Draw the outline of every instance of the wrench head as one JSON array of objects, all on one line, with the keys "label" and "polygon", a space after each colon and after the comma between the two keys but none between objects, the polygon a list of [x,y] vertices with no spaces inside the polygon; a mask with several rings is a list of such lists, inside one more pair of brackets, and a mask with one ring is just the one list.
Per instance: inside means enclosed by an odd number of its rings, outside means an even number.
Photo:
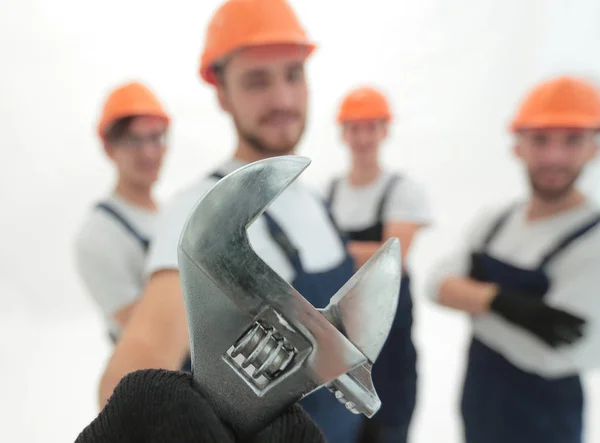
[{"label": "wrench head", "polygon": [[[193,372],[198,388],[210,401],[218,415],[241,435],[253,434],[268,424],[285,408],[322,386],[329,386],[355,369],[368,365],[377,352],[360,342],[367,355],[347,336],[265,263],[253,250],[247,237],[247,228],[311,163],[307,158],[296,156],[282,156],[252,163],[236,170],[222,179],[203,195],[191,212],[180,236],[178,252],[179,266],[188,323]],[[340,309],[343,324],[356,335],[360,326]],[[350,298],[340,297],[337,306],[351,306]]]}]

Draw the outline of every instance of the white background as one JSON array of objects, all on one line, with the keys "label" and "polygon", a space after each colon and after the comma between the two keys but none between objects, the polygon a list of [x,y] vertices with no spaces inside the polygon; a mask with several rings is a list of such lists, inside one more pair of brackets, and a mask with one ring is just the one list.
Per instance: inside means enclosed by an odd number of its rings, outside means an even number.
[{"label": "white background", "polygon": [[[213,91],[201,83],[196,73],[206,23],[218,3],[214,0],[193,1],[107,0],[92,3],[79,0],[1,0],[0,5],[0,118],[2,157],[0,171],[0,442],[70,442],[95,415],[97,381],[109,350],[100,319],[75,275],[72,254],[73,236],[91,202],[108,190],[114,173],[102,155],[94,130],[100,104],[110,89],[123,81],[137,79],[150,84],[174,115],[171,149],[159,193],[164,198],[232,153],[233,137],[229,119],[217,109]],[[533,83],[549,75],[570,72],[600,79],[600,3],[596,0],[368,0],[294,0],[293,4],[312,37],[321,45],[308,66],[312,93],[309,125],[299,152],[314,159],[304,178],[319,184],[346,165],[345,153],[333,120],[340,97],[349,88],[368,81],[388,93],[396,118],[384,155],[386,164],[412,174],[428,188],[436,213],[437,225],[417,241],[412,258],[417,280],[416,334],[420,352],[420,398],[413,428],[413,443],[460,442],[457,406],[467,328],[464,317],[433,306],[422,299],[419,282],[434,257],[456,239],[457,232],[478,207],[491,201],[504,201],[524,191],[521,171],[511,155],[511,139],[505,128],[521,96]],[[600,442],[600,411],[600,376],[591,374],[586,380],[588,391],[588,443]],[[596,192],[598,181],[593,169],[582,185],[591,192]]]}]

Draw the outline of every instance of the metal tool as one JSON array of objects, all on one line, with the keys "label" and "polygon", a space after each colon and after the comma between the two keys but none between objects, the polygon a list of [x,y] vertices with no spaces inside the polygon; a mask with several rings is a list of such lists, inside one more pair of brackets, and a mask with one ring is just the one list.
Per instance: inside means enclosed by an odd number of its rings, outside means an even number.
[{"label": "metal tool", "polygon": [[399,239],[390,239],[332,298],[324,310],[315,309],[308,301],[264,262],[252,249],[247,236],[247,227],[311,164],[308,158],[296,156],[282,156],[252,163],[227,175],[202,197],[190,214],[180,238],[178,258],[189,327],[194,378],[200,391],[208,398],[218,415],[241,435],[249,435],[263,428],[287,407],[325,385],[350,411],[371,417],[382,405],[371,381],[371,369],[389,333],[397,306],[401,276],[401,260]]}]

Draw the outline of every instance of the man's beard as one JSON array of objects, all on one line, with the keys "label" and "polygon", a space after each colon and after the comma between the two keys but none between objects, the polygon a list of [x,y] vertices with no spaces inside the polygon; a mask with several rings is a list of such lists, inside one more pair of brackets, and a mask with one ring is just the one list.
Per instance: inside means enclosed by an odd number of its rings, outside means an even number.
[{"label": "man's beard", "polygon": [[304,121],[296,139],[279,145],[271,145],[266,142],[258,135],[244,130],[235,116],[233,116],[234,123],[239,136],[242,140],[256,152],[261,155],[271,157],[291,154],[295,149],[304,133],[305,125]]},{"label": "man's beard", "polygon": [[529,181],[535,196],[545,202],[552,203],[562,199],[572,192],[575,187],[575,184],[581,173],[581,171],[577,171],[576,173],[572,174],[568,183],[560,188],[550,189],[545,188],[537,183],[535,180],[534,174],[530,173],[529,176]]}]

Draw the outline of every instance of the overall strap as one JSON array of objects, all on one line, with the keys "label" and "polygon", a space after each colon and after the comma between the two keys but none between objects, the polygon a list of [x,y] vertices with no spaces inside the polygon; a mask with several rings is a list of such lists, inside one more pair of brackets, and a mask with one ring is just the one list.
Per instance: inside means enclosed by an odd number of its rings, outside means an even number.
[{"label": "overall strap", "polygon": [[326,202],[327,207],[331,210],[338,187],[340,180],[339,178],[336,178],[331,181],[328,192]]},{"label": "overall strap", "polygon": [[[281,227],[269,213],[265,211],[262,215],[265,217],[270,236],[273,240],[285,254],[297,274],[304,273],[304,268],[300,259],[300,255],[298,250]],[[346,249],[348,239],[344,233],[338,229],[332,214],[328,211],[329,218],[343,245],[346,255],[348,256]]]},{"label": "overall strap", "polygon": [[333,204],[337,191],[340,180],[339,178],[334,178],[330,184],[328,193],[327,197],[323,202],[327,212],[329,219],[341,240],[345,245],[348,240],[347,234],[340,229],[337,223],[333,214]]},{"label": "overall strap", "polygon": [[280,226],[270,214],[264,211],[263,215],[267,223],[268,230],[270,235],[273,240],[283,252],[293,267],[296,273],[303,272],[303,268],[301,263],[298,249],[296,248],[287,235]]},{"label": "overall strap", "polygon": [[[266,221],[269,234],[274,242],[278,245],[295,269],[301,266],[299,262],[299,252],[280,226],[266,210],[262,215],[263,215]],[[217,171],[210,174],[210,178],[222,179],[225,175]],[[298,269],[294,270],[298,272]]]},{"label": "overall strap", "polygon": [[555,257],[570,245],[570,244],[584,235],[589,231],[597,226],[600,222],[600,214],[596,214],[592,219],[583,225],[564,237],[557,243],[555,247],[550,250],[543,258],[541,262],[540,267],[544,267]]},{"label": "overall strap", "polygon": [[491,242],[500,231],[516,207],[516,205],[511,205],[508,209],[504,211],[492,226],[490,230],[485,237],[483,242],[482,249],[486,250]]},{"label": "overall strap", "polygon": [[96,205],[96,209],[102,210],[110,215],[118,222],[140,243],[146,253],[150,244],[149,240],[135,229],[114,207],[105,202],[101,202]]},{"label": "overall strap", "polygon": [[337,222],[336,222],[332,212],[329,208],[326,207],[328,217],[333,227],[334,228],[343,244],[345,245],[348,243],[349,239],[348,234],[338,227]]},{"label": "overall strap", "polygon": [[376,219],[379,222],[383,222],[383,216],[386,204],[393,189],[396,184],[401,178],[401,176],[397,174],[393,174],[388,181],[385,186],[377,208]]}]

